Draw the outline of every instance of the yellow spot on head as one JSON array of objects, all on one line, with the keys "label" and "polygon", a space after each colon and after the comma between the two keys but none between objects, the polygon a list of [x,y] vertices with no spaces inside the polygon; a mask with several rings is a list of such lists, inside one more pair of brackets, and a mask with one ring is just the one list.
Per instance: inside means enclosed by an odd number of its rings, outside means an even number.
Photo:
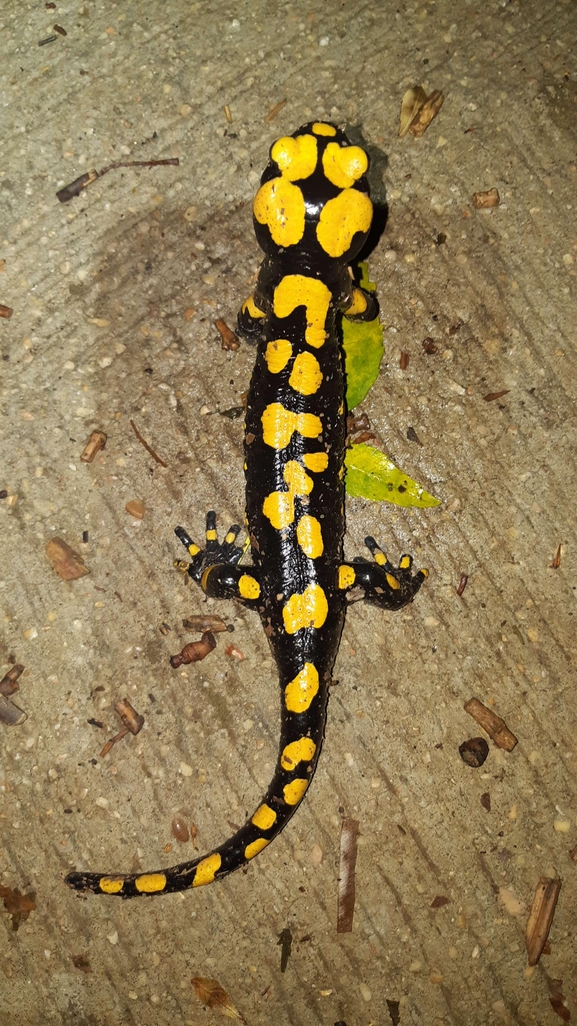
[{"label": "yellow spot on head", "polygon": [[319,676],[316,667],[309,662],[305,662],[304,667],[290,683],[285,687],[285,705],[288,711],[296,713],[305,712],[310,706],[319,689]]},{"label": "yellow spot on head", "polygon": [[343,189],[348,189],[365,173],[368,167],[368,157],[364,150],[357,146],[341,147],[337,142],[331,142],[326,146],[322,160],[324,173],[328,180],[337,187]]},{"label": "yellow spot on head", "polygon": [[251,821],[258,829],[267,830],[273,826],[277,818],[277,813],[266,804],[262,804],[253,815]]},{"label": "yellow spot on head", "polygon": [[324,548],[320,522],[314,517],[307,515],[303,515],[299,521],[297,527],[297,540],[304,553],[311,559],[319,558],[322,555]]},{"label": "yellow spot on head", "polygon": [[150,893],[163,891],[166,885],[166,876],[162,873],[156,873],[154,874],[147,874],[137,877],[134,882],[137,890],[142,893]]},{"label": "yellow spot on head", "polygon": [[328,614],[328,603],[325,593],[321,587],[316,583],[308,586],[302,594],[296,593],[289,598],[283,609],[283,620],[287,634],[295,634],[299,629],[310,628],[320,629],[325,622]]},{"label": "yellow spot on head", "polygon": [[387,582],[392,590],[400,590],[401,586],[398,580],[394,576],[387,572],[386,576]]},{"label": "yellow spot on head", "polygon": [[215,853],[205,858],[198,864],[192,885],[193,887],[202,886],[213,882],[216,873],[221,865],[221,857],[219,853]]},{"label": "yellow spot on head", "polygon": [[336,135],[336,129],[331,125],[326,123],[320,122],[315,122],[312,126],[312,130],[316,135],[323,136],[332,136]]},{"label": "yellow spot on head", "polygon": [[281,755],[280,762],[283,769],[290,772],[302,761],[311,762],[316,750],[316,745],[311,738],[304,737],[285,746]]},{"label": "yellow spot on head", "polygon": [[321,212],[316,231],[318,240],[323,249],[332,257],[337,258],[348,252],[351,247],[352,239],[357,232],[368,233],[372,219],[372,203],[367,195],[352,188],[344,191],[334,198],[327,201]]},{"label": "yellow spot on head", "polygon": [[260,309],[255,303],[253,294],[247,298],[247,299],[242,305],[241,309],[242,313],[247,313],[251,318],[256,319],[262,318],[266,316],[265,312]]},{"label": "yellow spot on head", "polygon": [[240,578],[238,583],[239,593],[243,599],[256,599],[260,596],[261,590],[258,581],[253,577],[247,574],[243,574]]},{"label": "yellow spot on head", "polygon": [[284,178],[291,182],[308,177],[314,172],[317,162],[317,141],[312,135],[304,134],[295,138],[288,136],[282,137],[275,142],[271,148],[271,158],[278,166]]},{"label": "yellow spot on head", "polygon": [[294,495],[303,496],[309,495],[313,488],[313,480],[306,473],[303,467],[296,460],[289,460],[286,464],[283,473],[283,477],[288,486],[290,493]]},{"label": "yellow spot on head", "polygon": [[281,177],[270,180],[260,187],[255,197],[253,205],[254,216],[259,223],[268,226],[271,237],[277,246],[287,247],[297,244],[303,237],[305,226],[305,204],[301,190],[285,178]]},{"label": "yellow spot on head", "polygon": [[261,419],[263,427],[263,440],[266,444],[277,450],[282,450],[288,445],[295,431],[308,438],[318,438],[322,431],[322,424],[320,418],[314,414],[306,413],[298,414],[285,408],[281,403],[273,403],[265,408]]},{"label": "yellow spot on head", "polygon": [[122,891],[124,884],[124,878],[115,878],[103,877],[99,880],[99,884],[101,891],[107,894],[116,894]]},{"label": "yellow spot on head", "polygon": [[266,838],[260,838],[246,846],[244,853],[244,857],[248,860],[252,859],[270,843]]},{"label": "yellow spot on head", "polygon": [[[327,285],[318,279],[308,277],[304,275],[286,275],[275,289],[273,305],[274,313],[280,318],[287,317],[298,307],[302,305],[306,306],[307,324],[305,332],[305,340],[311,347],[318,348],[323,345],[327,336],[326,327],[326,319],[332,297],[331,293]],[[325,208],[337,200],[332,200],[326,204],[321,213],[321,221]],[[319,230],[320,224],[317,228],[317,237]],[[337,231],[335,225],[333,232]]]},{"label": "yellow spot on head", "polygon": [[339,589],[344,590],[350,588],[354,583],[356,577],[354,569],[350,566],[344,565],[340,565],[338,572],[338,585]]},{"label": "yellow spot on head", "polygon": [[308,787],[309,781],[308,779],[297,779],[284,786],[283,791],[283,796],[286,803],[291,806],[299,803],[302,799]]},{"label": "yellow spot on head", "polygon": [[323,380],[323,375],[318,361],[314,355],[304,351],[296,356],[289,379],[290,386],[297,392],[303,395],[311,395],[317,392]]},{"label": "yellow spot on head", "polygon": [[276,374],[283,370],[292,355],[292,346],[289,340],[283,339],[278,339],[268,343],[265,353],[265,359],[270,373]]},{"label": "yellow spot on head", "polygon": [[326,452],[314,452],[312,453],[307,453],[303,455],[303,461],[305,465],[310,471],[319,473],[325,471],[328,465],[328,456]]},{"label": "yellow spot on head", "polygon": [[281,530],[289,526],[294,520],[294,501],[293,494],[289,492],[273,492],[268,495],[264,501],[263,506],[263,514],[270,522],[273,527],[277,530]]}]

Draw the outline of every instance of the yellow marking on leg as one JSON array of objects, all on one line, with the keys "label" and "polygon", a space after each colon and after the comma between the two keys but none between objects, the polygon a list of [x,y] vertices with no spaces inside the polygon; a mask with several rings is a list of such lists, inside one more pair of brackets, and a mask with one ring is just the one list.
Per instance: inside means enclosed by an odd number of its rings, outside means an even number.
[{"label": "yellow marking on leg", "polygon": [[372,219],[372,204],[368,196],[352,188],[345,190],[333,199],[328,200],[321,211],[316,231],[318,241],[324,250],[332,257],[336,258],[341,256],[350,249],[353,236],[358,232],[368,233]]},{"label": "yellow marking on leg", "polygon": [[264,443],[279,451],[285,448],[289,443],[295,431],[307,438],[318,438],[322,432],[322,423],[319,417],[310,413],[296,413],[287,409],[280,403],[271,403],[265,409],[261,418],[263,429],[263,439]]},{"label": "yellow marking on leg", "polygon": [[379,566],[383,566],[387,562],[387,558],[386,554],[380,551],[376,551],[378,552],[373,553],[373,559]]},{"label": "yellow marking on leg", "polygon": [[236,536],[235,532],[231,531],[226,534],[224,541],[229,544],[233,544],[236,540]]},{"label": "yellow marking on leg", "polygon": [[309,471],[320,473],[326,470],[328,465],[328,456],[326,452],[315,452],[311,453],[307,453],[303,455],[303,462]]},{"label": "yellow marking on leg", "polygon": [[252,859],[270,843],[266,838],[260,838],[246,846],[244,853],[244,857],[248,860]]},{"label": "yellow marking on leg", "polygon": [[298,244],[303,237],[305,226],[305,205],[303,195],[300,189],[284,177],[278,177],[267,182],[261,186],[255,197],[253,205],[254,216],[259,223],[268,226],[271,237],[277,246],[287,247]]},{"label": "yellow marking on leg", "polygon": [[239,593],[242,598],[255,600],[260,596],[261,590],[260,585],[255,578],[247,574],[243,574],[240,578],[238,584]]},{"label": "yellow marking on leg", "polygon": [[265,359],[270,373],[276,374],[282,371],[287,364],[292,354],[292,346],[289,340],[285,339],[279,339],[268,342],[265,353]]},{"label": "yellow marking on leg", "polygon": [[147,874],[137,877],[134,882],[137,890],[142,893],[151,893],[163,891],[167,881],[164,873],[157,873],[153,874]]},{"label": "yellow marking on leg", "polygon": [[285,802],[289,805],[296,805],[301,801],[308,787],[309,783],[309,779],[297,779],[284,786],[283,791],[283,795]]},{"label": "yellow marking on leg", "polygon": [[214,853],[201,861],[196,868],[195,876],[192,885],[194,887],[206,885],[214,881],[215,874],[221,866],[221,857],[219,853]]},{"label": "yellow marking on leg", "polygon": [[310,628],[320,629],[325,622],[328,614],[328,603],[325,593],[321,587],[316,583],[308,586],[303,593],[295,593],[288,600],[283,609],[283,620],[287,634],[295,634],[299,629]]},{"label": "yellow marking on leg", "polygon": [[297,392],[303,395],[314,395],[318,390],[323,380],[323,375],[318,361],[314,355],[304,351],[296,356],[289,379],[289,385]]},{"label": "yellow marking on leg", "polygon": [[252,319],[257,319],[263,318],[267,315],[256,304],[254,300],[254,296],[250,295],[242,305],[241,312],[249,315]]},{"label": "yellow marking on leg", "polygon": [[99,881],[99,886],[102,892],[109,894],[116,894],[121,892],[125,882],[123,878],[118,878],[102,877]]},{"label": "yellow marking on leg", "polygon": [[400,583],[394,576],[387,572],[386,577],[387,582],[392,590],[399,590],[401,587]]},{"label": "yellow marking on leg", "polygon": [[399,563],[400,569],[410,569],[412,561],[410,555],[404,555],[401,559]]},{"label": "yellow marking on leg", "polygon": [[297,540],[304,553],[311,559],[315,559],[320,557],[324,551],[324,547],[320,522],[314,517],[307,515],[303,515],[300,519],[297,525]]},{"label": "yellow marking on leg", "polygon": [[206,540],[209,541],[216,541],[217,539],[217,533],[215,529],[210,529],[206,531]]},{"label": "yellow marking on leg", "polygon": [[314,485],[313,481],[298,462],[294,460],[291,460],[286,463],[283,473],[283,477],[288,486],[289,490],[293,495],[302,496],[309,495],[312,490]]},{"label": "yellow marking on leg", "polygon": [[273,492],[266,497],[263,504],[263,514],[270,522],[273,527],[277,530],[282,530],[294,522],[294,498],[292,492]]},{"label": "yellow marking on leg", "polygon": [[311,135],[306,134],[295,137],[286,136],[278,139],[271,148],[271,158],[278,166],[284,178],[292,182],[308,177],[314,172],[317,163],[318,147],[317,140]]},{"label": "yellow marking on leg", "polygon": [[354,287],[352,294],[352,300],[350,305],[344,312],[347,317],[363,314],[367,308],[368,302],[367,298],[361,289]]},{"label": "yellow marking on leg", "polygon": [[336,129],[331,125],[326,123],[320,122],[315,122],[312,126],[312,130],[316,135],[323,136],[332,136],[336,135]]},{"label": "yellow marking on leg", "polygon": [[368,169],[368,158],[366,152],[358,146],[341,147],[337,142],[329,142],[325,148],[322,159],[323,168],[325,175],[330,182],[339,188],[344,189],[350,188]]},{"label": "yellow marking on leg", "polygon": [[316,750],[316,745],[311,738],[304,737],[285,746],[281,755],[280,762],[283,769],[290,772],[302,761],[311,762]]},{"label": "yellow marking on leg", "polygon": [[285,688],[285,705],[288,712],[301,713],[307,711],[318,692],[320,684],[318,671],[312,663],[305,662],[303,669],[296,676]]},{"label": "yellow marking on leg", "polygon": [[267,830],[273,826],[277,818],[277,813],[266,804],[262,804],[253,815],[251,821],[258,829]]},{"label": "yellow marking on leg", "polygon": [[354,569],[350,566],[346,565],[340,565],[338,572],[338,589],[345,590],[351,587],[354,583],[356,576]]},{"label": "yellow marking on leg", "polygon": [[200,550],[199,545],[198,547],[195,543],[191,543],[188,547],[187,545],[187,550],[192,557],[196,556]]},{"label": "yellow marking on leg", "polygon": [[[275,289],[273,304],[274,313],[280,318],[287,317],[297,308],[302,305],[306,306],[307,324],[305,332],[305,340],[311,347],[318,348],[323,345],[327,336],[326,321],[332,296],[328,286],[318,279],[298,274],[285,276]],[[329,219],[333,236],[337,230],[331,219]],[[328,202],[323,210],[332,203],[336,203],[337,198]]]}]

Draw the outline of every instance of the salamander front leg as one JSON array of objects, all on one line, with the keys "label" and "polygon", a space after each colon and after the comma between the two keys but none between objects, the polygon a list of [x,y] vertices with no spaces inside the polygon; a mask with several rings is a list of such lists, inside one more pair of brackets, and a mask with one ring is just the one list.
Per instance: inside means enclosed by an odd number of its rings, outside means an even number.
[{"label": "salamander front leg", "polygon": [[385,553],[378,545],[374,538],[368,536],[365,540],[365,544],[373,556],[373,563],[357,556],[352,563],[343,563],[338,569],[338,583],[339,589],[346,591],[351,602],[362,599],[386,609],[398,609],[411,602],[428,575],[428,570],[422,569],[413,575],[412,570],[412,557],[406,554],[402,555],[397,568],[390,562]]},{"label": "salamander front leg", "polygon": [[242,547],[235,544],[237,536],[242,528],[236,524],[230,527],[222,543],[218,542],[216,527],[216,515],[214,511],[208,511],[206,518],[206,542],[204,550],[199,547],[182,527],[175,528],[175,533],[189,553],[191,560],[190,564],[178,563],[201,587],[207,596],[217,598],[236,598],[251,606],[257,606],[260,596],[260,586],[257,568],[251,566],[244,568],[236,566],[248,548],[248,542]]}]

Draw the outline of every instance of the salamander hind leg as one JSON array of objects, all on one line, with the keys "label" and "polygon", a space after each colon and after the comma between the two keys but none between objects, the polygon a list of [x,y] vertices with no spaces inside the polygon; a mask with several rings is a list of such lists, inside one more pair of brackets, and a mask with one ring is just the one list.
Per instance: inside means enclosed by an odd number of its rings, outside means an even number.
[{"label": "salamander hind leg", "polygon": [[386,609],[398,609],[411,602],[428,575],[428,570],[422,569],[413,574],[412,569],[413,560],[411,556],[406,554],[402,555],[397,568],[389,561],[386,554],[372,537],[368,536],[364,542],[374,558],[372,563],[358,556],[351,563],[343,563],[338,569],[338,583],[339,589],[347,592],[350,602],[363,599]]},{"label": "salamander hind leg", "polygon": [[214,511],[208,511],[206,518],[205,547],[201,548],[194,542],[184,528],[180,527],[175,528],[175,533],[192,558],[189,564],[177,562],[201,587],[208,596],[216,598],[237,598],[249,605],[257,604],[260,597],[260,586],[257,568],[250,566],[241,568],[237,566],[248,547],[248,542],[243,546],[238,546],[234,543],[241,529],[239,524],[232,525],[227,532],[223,541],[218,541],[216,526],[216,515]]}]

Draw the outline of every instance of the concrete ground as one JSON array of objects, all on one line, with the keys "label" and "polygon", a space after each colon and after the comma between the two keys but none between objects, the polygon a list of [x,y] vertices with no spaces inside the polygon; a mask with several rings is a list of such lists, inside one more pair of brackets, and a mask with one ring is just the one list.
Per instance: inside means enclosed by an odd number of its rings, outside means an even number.
[{"label": "concrete ground", "polygon": [[[202,1007],[191,978],[216,978],[250,1026],[551,1024],[577,1018],[575,923],[577,866],[568,853],[577,845],[575,643],[576,140],[575,3],[558,0],[386,3],[159,2],[32,4],[5,0],[1,8],[0,300],[14,315],[0,320],[2,438],[0,476],[2,620],[0,677],[14,661],[26,665],[15,700],[29,716],[20,726],[1,727],[1,1026],[206,1026],[224,1021],[221,1010]],[[127,871],[181,862],[223,840],[257,803],[275,762],[279,702],[274,668],[258,619],[229,602],[215,608],[235,629],[204,662],[174,672],[167,658],[192,639],[181,619],[207,610],[199,589],[186,587],[171,563],[183,554],[172,532],[178,522],[201,535],[205,509],[216,508],[223,527],[243,517],[242,420],[223,417],[247,389],[255,350],[223,351],[213,321],[220,316],[233,326],[238,305],[252,287],[259,257],[251,226],[251,200],[272,140],[314,117],[357,127],[371,150],[373,194],[388,203],[388,226],[370,260],[385,325],[386,356],[378,381],[363,406],[385,449],[405,471],[444,500],[441,508],[419,511],[355,500],[348,504],[347,554],[361,553],[364,534],[375,534],[395,558],[408,549],[432,574],[411,609],[390,617],[357,603],[350,611],[337,664],[326,741],[314,785],[287,831],[245,871],[194,893],[128,901],[78,896],[62,882],[70,868]],[[495,710],[520,740],[512,753],[492,745],[484,767],[472,770],[459,759],[458,745],[483,731],[462,708],[473,695]],[[336,934],[339,839],[343,816],[360,821],[353,933]],[[543,875],[563,879],[548,946],[536,968],[528,968],[524,932],[535,888]],[[402,95],[416,84],[445,93],[444,107],[421,139],[396,136]],[[113,170],[64,206],[55,191],[85,172],[118,161],[179,157],[180,166]],[[91,573],[75,582],[60,581],[44,552],[56,536],[82,555]],[[101,759],[101,746],[122,726],[113,705],[125,696],[146,720]],[[174,839],[170,821],[179,810],[197,828],[196,847]],[[78,459],[93,428],[108,433],[108,446],[88,465]],[[473,209],[472,193],[497,187],[502,204],[491,212]],[[167,466],[156,463],[131,430],[130,419]],[[145,503],[142,521],[124,511],[135,498]],[[13,891],[30,898],[17,914]],[[272,122],[264,116],[286,98]]]}]

